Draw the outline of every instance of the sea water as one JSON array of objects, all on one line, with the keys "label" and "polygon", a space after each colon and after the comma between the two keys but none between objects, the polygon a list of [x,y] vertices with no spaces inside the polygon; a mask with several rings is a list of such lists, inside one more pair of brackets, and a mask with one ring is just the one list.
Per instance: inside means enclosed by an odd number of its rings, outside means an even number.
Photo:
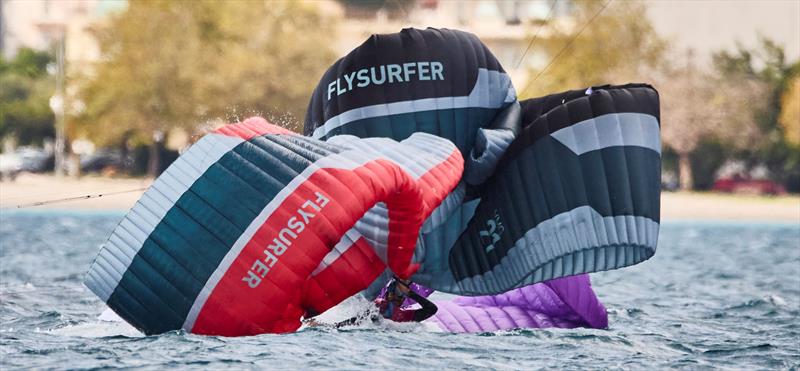
[{"label": "sea water", "polygon": [[788,369],[800,368],[800,226],[792,224],[680,222],[663,224],[657,254],[650,260],[633,267],[591,275],[594,287],[609,313],[609,329],[536,330],[527,329],[478,334],[437,333],[418,323],[402,326],[373,325],[351,329],[309,328],[292,334],[231,338],[193,335],[179,332],[144,337],[125,323],[100,320],[105,305],[82,285],[83,277],[96,252],[123,215],[119,213],[1,212],[0,217],[0,369],[34,368],[71,369],[114,367],[229,369],[296,369],[319,368],[354,369],[366,368],[439,369],[490,368],[495,369],[586,368],[647,369],[657,368]]}]

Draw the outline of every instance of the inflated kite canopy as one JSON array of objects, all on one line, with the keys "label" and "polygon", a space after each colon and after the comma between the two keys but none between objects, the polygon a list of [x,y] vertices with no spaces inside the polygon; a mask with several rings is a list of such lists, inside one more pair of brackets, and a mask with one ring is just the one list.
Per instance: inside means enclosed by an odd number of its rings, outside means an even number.
[{"label": "inflated kite canopy", "polygon": [[[240,124],[227,125],[205,136],[179,157],[150,187],[113,232],[90,268],[85,284],[124,319],[147,334],[183,329],[193,333],[235,336],[296,330],[305,312],[322,311],[366,287],[387,266],[403,278],[415,272],[411,260],[421,224],[461,178],[463,162],[460,152],[450,141],[427,134],[415,134],[400,143],[387,139],[338,138],[335,145],[300,136],[255,118]],[[353,272],[358,278],[340,283],[327,278],[341,271]],[[368,210],[380,204],[380,216]],[[368,244],[362,234],[372,236]]]},{"label": "inflated kite canopy", "polygon": [[510,79],[491,52],[475,35],[461,31],[429,28],[421,30],[410,28],[394,34],[375,35],[330,67],[314,90],[305,120],[305,134],[314,138],[325,139],[342,133],[362,137],[389,137],[400,141],[417,132],[429,133],[449,139],[464,153],[473,146],[478,129],[487,126],[500,110],[517,101],[516,94]]},{"label": "inflated kite canopy", "polygon": [[[489,127],[513,127],[505,122],[511,117],[521,118],[509,144],[496,147],[494,166],[475,172],[475,146],[471,149],[461,184],[446,199],[447,210],[433,215],[423,227],[415,258],[422,266],[412,279],[432,289],[462,295],[481,295],[502,293],[512,289],[557,278],[630,266],[650,258],[656,251],[660,214],[660,168],[659,100],[657,92],[648,85],[632,84],[620,86],[603,86],[561,93],[522,102],[520,113],[510,115],[507,110],[501,111]],[[370,289],[367,296],[389,276],[386,272]],[[483,134],[496,131],[484,129]]]},{"label": "inflated kite canopy", "polygon": [[620,268],[643,262],[656,252],[660,215],[660,168],[659,101],[657,92],[649,85],[634,85],[606,86],[559,94],[523,102],[523,116],[529,120],[499,160],[493,175],[475,190],[476,197],[474,213],[462,233],[423,234],[425,249],[417,256],[424,265],[413,279],[437,290],[470,295],[506,292],[510,289],[561,277]]},{"label": "inflated kite canopy", "polygon": [[608,316],[605,308],[598,300],[591,287],[589,276],[585,274],[557,279],[516,289],[497,295],[473,297],[459,297],[451,301],[437,301],[438,311],[429,321],[436,323],[442,330],[459,333],[466,332],[472,333],[525,328],[568,328],[585,327],[602,329],[608,327]]}]

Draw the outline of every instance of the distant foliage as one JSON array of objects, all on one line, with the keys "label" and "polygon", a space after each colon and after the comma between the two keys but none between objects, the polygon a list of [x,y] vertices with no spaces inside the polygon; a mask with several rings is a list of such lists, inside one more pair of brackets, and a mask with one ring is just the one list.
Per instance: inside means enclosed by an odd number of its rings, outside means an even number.
[{"label": "distant foliage", "polygon": [[27,48],[21,48],[12,60],[6,62],[0,55],[0,73],[7,74],[12,74],[32,78],[39,78],[46,77],[48,64],[53,63],[53,58],[50,53],[43,51],[38,51]]},{"label": "distant foliage", "polygon": [[15,139],[18,144],[41,144],[43,138],[54,138],[54,116],[49,106],[49,98],[54,94],[54,79],[47,74],[47,65],[54,60],[49,53],[22,48],[13,59],[9,60],[0,57],[0,140],[10,136]]},{"label": "distant foliage", "polygon": [[116,16],[98,32],[104,58],[85,79],[81,93],[86,105],[81,127],[84,133],[100,144],[114,144],[131,139],[145,143],[174,128],[184,128],[191,132],[209,121],[235,121],[256,114],[279,119],[277,123],[298,131],[306,107],[308,95],[325,69],[335,57],[331,47],[335,33],[335,22],[321,14],[313,3],[280,1],[158,1],[131,1],[127,10]]},{"label": "distant foliage", "polygon": [[[716,169],[723,164],[732,147],[744,148],[751,141],[758,138],[761,134],[755,121],[754,108],[765,106],[764,85],[754,79],[746,78],[724,79],[699,69],[689,62],[683,67],[665,68],[660,74],[654,74],[654,83],[659,89],[661,101],[661,131],[663,143],[674,151],[676,155],[681,190],[709,188],[713,182]],[[714,152],[720,149],[726,149],[725,153]]]},{"label": "distant foliage", "polygon": [[796,147],[800,147],[800,75],[795,75],[788,84],[787,88],[782,97],[781,107],[781,111],[779,119],[784,131],[786,140],[788,143]]},{"label": "distant foliage", "polygon": [[[678,154],[682,188],[704,189],[710,186],[718,169],[726,160],[739,160],[748,168],[765,165],[772,179],[786,184],[790,190],[797,190],[792,186],[800,177],[800,148],[791,145],[792,132],[791,123],[782,125],[778,121],[782,111],[781,97],[790,95],[790,76],[797,67],[786,64],[782,47],[765,38],[758,47],[751,49],[741,47],[734,52],[721,51],[713,55],[713,69],[707,72],[689,63],[683,67],[666,68],[657,82],[662,98],[662,140]],[[791,111],[791,97],[783,100],[786,112]],[[699,179],[693,179],[693,169]]]},{"label": "distant foliage", "polygon": [[[791,124],[787,127],[781,124],[782,98],[791,91],[791,82],[800,70],[800,62],[789,63],[786,59],[783,47],[770,39],[762,39],[760,45],[752,49],[741,47],[735,52],[721,52],[714,55],[714,64],[721,80],[734,81],[745,79],[755,81],[763,87],[759,92],[759,100],[764,104],[755,104],[753,100],[742,101],[739,106],[729,106],[731,110],[744,110],[749,112],[758,134],[751,135],[736,148],[734,158],[741,160],[750,166],[763,165],[769,170],[772,178],[788,185],[791,191],[800,191],[793,184],[800,182],[800,147],[792,145],[792,139]],[[739,90],[747,90],[749,86],[733,86]],[[734,125],[730,130],[739,130]]]},{"label": "distant foliage", "polygon": [[661,95],[663,116],[662,135],[664,142],[679,153],[689,153],[695,150],[700,140],[707,139],[722,140],[728,147],[734,149],[744,149],[763,139],[763,133],[757,122],[757,112],[764,109],[768,104],[768,85],[753,76],[738,74],[725,75],[705,72],[690,65],[682,68],[675,68],[659,78],[657,82]]},{"label": "distant foliage", "polygon": [[359,16],[375,16],[375,12],[380,11],[385,11],[388,15],[396,17],[396,16],[405,15],[415,6],[416,0],[338,0],[338,2],[344,6],[348,15]]},{"label": "distant foliage", "polygon": [[[522,98],[538,97],[560,91],[601,84],[627,83],[633,81],[648,81],[647,77],[650,71],[663,63],[662,59],[667,43],[658,36],[647,18],[645,4],[635,1],[614,1],[601,11],[604,1],[574,1],[574,19],[568,24],[563,24],[553,21],[543,26],[552,34],[537,41],[537,47],[543,50],[547,60],[553,62],[545,71],[543,67],[531,71],[531,79],[538,77],[535,82],[530,82],[528,87],[521,92]],[[532,26],[532,33],[539,26]],[[582,27],[589,25],[578,35]]]},{"label": "distant foliage", "polygon": [[730,149],[725,143],[716,138],[705,138],[698,143],[695,150],[691,152],[690,157],[691,169],[693,176],[693,189],[698,190],[708,190],[712,188],[716,179],[716,172],[725,162],[730,156]]}]

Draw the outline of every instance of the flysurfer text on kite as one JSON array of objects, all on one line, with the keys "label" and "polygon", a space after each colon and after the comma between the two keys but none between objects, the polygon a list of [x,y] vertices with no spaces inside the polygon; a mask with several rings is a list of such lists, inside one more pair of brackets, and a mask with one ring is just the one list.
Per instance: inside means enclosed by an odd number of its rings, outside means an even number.
[{"label": "flysurfer text on kite", "polygon": [[400,64],[391,64],[361,69],[342,76],[333,81],[328,84],[328,99],[329,101],[334,93],[338,96],[350,91],[357,87],[362,88],[369,86],[370,84],[379,85],[386,83],[409,82],[413,79],[422,81],[437,80],[444,80],[444,67],[442,63],[437,61],[412,62]]},{"label": "flysurfer text on kite", "polygon": [[318,212],[322,210],[329,202],[328,198],[319,192],[315,192],[317,197],[315,201],[307,200],[297,209],[296,216],[292,216],[287,220],[286,227],[281,229],[273,240],[264,251],[265,257],[263,261],[259,259],[255,260],[248,271],[248,275],[242,278],[242,281],[246,282],[250,288],[256,288],[274,265],[278,262],[278,258],[292,245],[292,241],[296,240],[299,234],[304,231],[306,226],[316,214],[310,210]]}]

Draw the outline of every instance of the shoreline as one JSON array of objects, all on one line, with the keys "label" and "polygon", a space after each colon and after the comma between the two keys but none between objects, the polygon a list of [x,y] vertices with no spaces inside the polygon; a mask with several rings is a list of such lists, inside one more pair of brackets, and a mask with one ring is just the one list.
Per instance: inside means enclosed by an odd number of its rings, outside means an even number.
[{"label": "shoreline", "polygon": [[[14,182],[0,182],[0,211],[4,213],[69,212],[112,213],[123,213],[130,209],[142,194],[144,189],[152,183],[152,179],[142,178],[113,178],[94,176],[85,176],[79,179],[57,178],[51,175],[29,174],[21,174]],[[781,196],[764,196],[699,192],[662,192],[661,205],[661,220],[665,222],[739,222],[794,223],[800,225],[800,196],[795,195]]]},{"label": "shoreline", "polygon": [[0,210],[7,211],[38,210],[50,210],[54,209],[69,210],[104,211],[128,211],[141,196],[145,189],[152,183],[152,179],[144,178],[114,178],[95,176],[86,176],[76,179],[64,177],[58,178],[52,175],[32,174],[20,174],[14,182],[4,181],[0,183]]},{"label": "shoreline", "polygon": [[687,221],[752,222],[756,221],[767,222],[789,222],[800,225],[800,196],[795,195],[775,196],[767,196],[715,193],[709,192],[662,192],[661,203],[661,220],[666,221]]}]

